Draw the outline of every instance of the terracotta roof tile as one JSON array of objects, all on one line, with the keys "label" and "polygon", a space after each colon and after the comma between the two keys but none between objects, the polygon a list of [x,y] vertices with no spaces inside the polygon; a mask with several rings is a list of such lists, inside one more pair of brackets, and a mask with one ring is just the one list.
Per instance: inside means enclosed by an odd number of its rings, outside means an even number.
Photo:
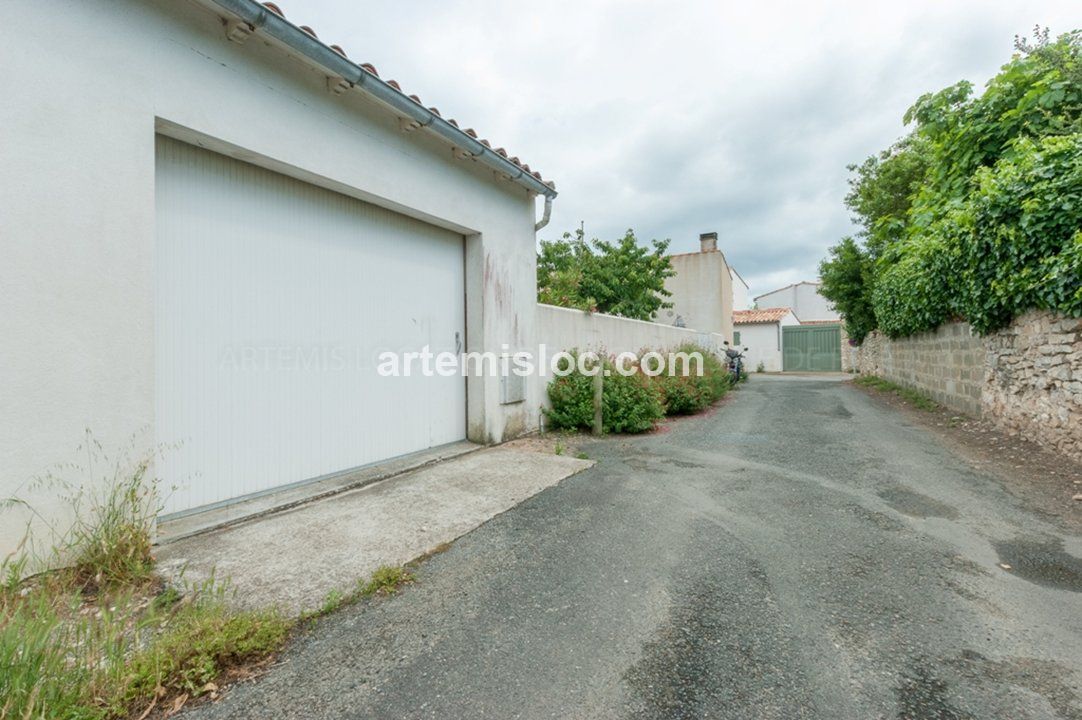
[{"label": "terracotta roof tile", "polygon": [[[529,166],[519,161],[517,157],[511,158],[506,151],[501,148],[498,152],[503,156],[508,158],[516,165],[550,187],[554,187],[551,181],[545,181],[537,170],[530,173]],[[279,6],[272,2],[262,2],[263,6],[285,20],[285,14]],[[374,76],[380,77],[376,67],[370,63],[361,63],[360,67]],[[316,33],[311,27],[299,24],[298,28],[312,37],[319,39]],[[386,80],[386,84],[401,93],[405,94],[398,82],[394,80]],[[348,55],[340,46],[332,44],[328,46],[342,56],[348,59]],[[478,134],[472,129],[466,129],[465,133],[477,140]],[[415,95],[408,95],[410,99],[417,103],[422,104],[420,98]],[[428,108],[433,114],[442,117],[436,108]],[[447,122],[459,129],[458,122],[450,119]],[[493,147],[487,140],[481,139],[480,142],[487,147]]]},{"label": "terracotta roof tile", "polygon": [[756,310],[739,310],[733,312],[733,319],[734,325],[768,323],[777,323],[792,311],[787,307]]}]

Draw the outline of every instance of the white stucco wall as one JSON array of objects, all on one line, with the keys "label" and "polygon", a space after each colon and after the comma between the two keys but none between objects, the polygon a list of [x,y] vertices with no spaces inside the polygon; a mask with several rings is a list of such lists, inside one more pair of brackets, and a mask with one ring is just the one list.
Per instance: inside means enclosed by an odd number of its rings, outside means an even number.
[{"label": "white stucco wall", "polygon": [[730,267],[730,275],[732,283],[733,293],[733,311],[749,309],[748,287],[744,282],[735,269]]},{"label": "white stucco wall", "polygon": [[746,365],[749,372],[754,372],[762,361],[765,372],[782,372],[781,327],[800,324],[791,311],[779,323],[764,323],[738,324],[734,326],[734,330],[740,333],[740,347],[748,347],[746,354]]},{"label": "white stucco wall", "polygon": [[[472,350],[525,349],[532,344],[535,313],[535,203],[530,194],[471,161],[455,159],[449,145],[421,131],[403,133],[393,113],[355,90],[336,96],[327,91],[325,75],[254,35],[242,46],[226,40],[220,17],[195,3],[164,0],[45,0],[5,5],[5,41],[0,44],[0,122],[5,140],[0,145],[0,289],[0,398],[0,496],[21,495],[50,518],[62,512],[52,493],[33,493],[26,483],[56,464],[71,461],[87,427],[112,456],[138,431],[137,447],[152,435],[154,399],[154,133],[174,136],[418,218],[466,235],[467,347]],[[525,403],[500,406],[498,378],[469,381],[469,437],[493,442],[534,426],[539,389],[530,385]],[[23,530],[20,519],[9,516],[0,525],[0,555],[9,551]],[[239,222],[257,208],[237,208]]]},{"label": "white stucco wall", "polygon": [[839,320],[840,316],[829,301],[819,294],[819,287],[817,283],[802,282],[794,285],[765,294],[755,298],[755,305],[760,309],[783,307],[789,307],[802,322],[821,320]]},{"label": "white stucco wall", "polygon": [[693,342],[715,351],[720,351],[724,337],[719,334],[597,313],[589,313],[579,310],[543,304],[537,304],[536,333],[538,342],[546,344],[549,354],[573,349],[603,351],[611,354],[656,349],[670,349],[687,342]]},{"label": "white stucco wall", "polygon": [[680,318],[686,327],[732,337],[733,284],[728,265],[722,252],[714,250],[705,252],[683,254],[670,256],[671,265],[677,273],[666,281],[665,287],[672,295],[669,299],[673,307],[659,312],[656,319],[658,323],[673,324]]}]

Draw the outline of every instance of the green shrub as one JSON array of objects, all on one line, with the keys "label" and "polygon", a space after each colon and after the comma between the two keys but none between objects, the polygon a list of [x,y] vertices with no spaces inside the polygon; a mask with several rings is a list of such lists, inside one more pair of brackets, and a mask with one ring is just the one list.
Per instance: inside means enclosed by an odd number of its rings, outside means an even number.
[{"label": "green shrub", "polygon": [[[664,415],[679,415],[700,412],[723,396],[730,386],[728,370],[713,353],[695,344],[684,344],[671,353],[700,354],[702,373],[698,374],[699,362],[688,361],[689,373],[683,375],[683,362],[677,359],[671,375],[663,365],[661,374],[650,377],[637,368],[634,374],[625,376],[617,372],[611,359],[606,359],[602,401],[603,428],[605,432],[634,433],[649,431]],[[577,430],[592,428],[594,415],[593,398],[593,378],[575,369],[571,374],[556,378],[549,384],[548,391],[552,407],[545,412],[553,427]],[[667,362],[670,352],[660,352]]]},{"label": "green shrub", "polygon": [[1062,137],[1050,137],[1035,141],[1024,138],[1015,143],[1013,154],[1000,160],[993,168],[983,168],[976,174],[976,186],[967,205],[973,216],[972,231],[960,238],[959,249],[963,270],[961,314],[968,318],[978,332],[985,333],[1006,325],[1015,316],[1031,308],[1056,310],[1072,316],[1082,316],[1082,132]]},{"label": "green shrub", "polygon": [[729,374],[727,369],[713,353],[695,344],[686,344],[677,348],[674,352],[687,354],[698,353],[702,358],[701,375],[694,372],[696,368],[695,363],[690,364],[692,372],[685,375],[678,371],[682,368],[666,368],[664,373],[653,378],[659,387],[665,409],[667,415],[693,414],[701,411],[721,398],[729,388]]},{"label": "green shrub", "polygon": [[641,372],[626,376],[614,372],[604,379],[602,406],[603,429],[607,433],[641,433],[653,429],[657,421],[664,417],[664,408],[657,384]]},{"label": "green shrub", "polygon": [[956,236],[964,218],[955,216],[953,222],[943,220],[936,233],[914,238],[891,250],[879,263],[879,274],[872,296],[880,329],[890,337],[900,337],[932,329],[949,320],[954,314],[958,254]]},{"label": "green shrub", "polygon": [[[572,430],[592,428],[594,414],[593,401],[593,378],[576,371],[568,375],[554,378],[548,385],[548,391],[551,407],[545,411],[546,416],[553,427]],[[578,354],[572,353],[576,359]]]},{"label": "green shrub", "polygon": [[[603,369],[609,373],[604,379],[602,397],[603,430],[607,433],[636,433],[648,431],[665,415],[658,384],[639,371],[627,376],[617,373],[611,359],[605,359]],[[568,375],[554,378],[548,388],[551,407],[545,413],[553,427],[574,430],[592,428],[594,415],[593,400],[593,377],[580,372],[576,369]],[[577,353],[572,355],[577,360]]]}]

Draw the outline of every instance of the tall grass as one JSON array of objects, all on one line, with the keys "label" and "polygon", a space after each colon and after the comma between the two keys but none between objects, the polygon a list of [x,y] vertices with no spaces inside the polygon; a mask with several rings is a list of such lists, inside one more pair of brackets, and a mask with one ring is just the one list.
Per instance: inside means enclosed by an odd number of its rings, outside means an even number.
[{"label": "tall grass", "polygon": [[150,453],[136,454],[129,449],[114,460],[109,459],[98,441],[88,429],[76,454],[82,460],[56,466],[29,484],[26,490],[33,494],[48,494],[57,497],[66,508],[59,521],[38,511],[33,504],[19,497],[10,497],[0,501],[0,509],[23,509],[47,535],[43,538],[34,536],[30,523],[17,551],[0,561],[0,574],[6,586],[16,583],[29,572],[56,567],[67,568],[72,580],[92,589],[129,584],[149,578],[153,567],[151,551],[153,527],[160,505],[157,482],[148,475],[154,458]]},{"label": "tall grass", "polygon": [[[264,656],[281,646],[292,623],[275,611],[236,612],[228,601],[229,586],[212,578],[199,586],[157,591],[151,547],[154,518],[158,510],[155,484],[149,477],[151,457],[108,462],[100,446],[88,432],[83,447],[86,465],[70,465],[46,475],[33,489],[53,489],[68,505],[70,526],[58,528],[20,499],[7,499],[4,506],[25,508],[49,530],[49,543],[44,550],[28,532],[18,550],[0,563],[0,718],[63,718],[71,720],[105,720],[143,711],[166,696],[194,696],[209,691],[213,680],[231,666]],[[74,468],[84,481],[75,483],[63,475]],[[42,567],[61,567],[26,578],[28,572]]]},{"label": "tall grass", "polygon": [[112,596],[105,602],[86,607],[76,594],[57,598],[46,592],[32,592],[15,602],[7,601],[0,614],[0,718],[69,718],[73,720],[122,718],[148,707],[163,696],[198,696],[213,689],[212,682],[225,670],[276,650],[283,642],[292,624],[276,611],[234,612],[226,601],[227,584],[211,582],[190,590],[173,603],[156,601],[142,607],[131,594]]}]

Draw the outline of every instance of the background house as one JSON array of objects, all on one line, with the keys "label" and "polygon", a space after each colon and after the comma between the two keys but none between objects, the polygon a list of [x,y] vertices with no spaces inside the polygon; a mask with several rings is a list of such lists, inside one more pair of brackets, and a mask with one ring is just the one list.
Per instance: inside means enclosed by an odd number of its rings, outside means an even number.
[{"label": "background house", "polygon": [[[498,441],[535,427],[542,386],[532,383],[510,396],[498,377],[375,377],[379,351],[456,350],[507,352],[532,349],[535,313],[535,199],[556,192],[524,163],[402,91],[397,84],[284,18],[276,6],[248,0],[44,0],[6,6],[0,121],[6,135],[0,172],[0,288],[0,392],[5,410],[0,416],[0,497],[21,496],[48,520],[62,523],[65,507],[48,488],[36,495],[27,481],[73,456],[88,427],[106,449],[134,446],[135,454],[160,450],[154,473],[171,492],[163,498],[168,514],[187,513],[463,439]],[[14,548],[25,526],[10,516],[0,527],[0,557]]]},{"label": "background house", "polygon": [[705,333],[721,334],[727,339],[732,339],[733,282],[729,266],[723,254],[717,247],[717,232],[700,234],[700,251],[669,256],[676,274],[665,282],[665,287],[671,294],[669,300],[674,307],[660,311],[656,322],[690,328]]},{"label": "background house", "polygon": [[804,323],[823,320],[838,321],[840,316],[831,303],[819,293],[820,283],[807,281],[803,281],[763,294],[754,298],[756,308],[760,309],[788,307]]},{"label": "background house", "polygon": [[[777,329],[780,336],[781,370],[806,372],[839,371],[843,368],[841,351],[844,334],[840,316],[829,301],[819,293],[819,283],[803,281],[757,296],[755,300],[757,310],[762,311],[772,310],[779,317]],[[749,346],[749,351],[767,354],[775,352],[765,335],[761,339],[757,333],[755,337],[755,348],[745,340],[743,344]],[[780,318],[787,317],[786,312],[799,322],[782,323]],[[760,341],[768,342],[764,347],[758,347]],[[749,367],[754,367],[757,363],[749,362]]]},{"label": "background house", "polygon": [[765,372],[780,372],[783,368],[783,328],[800,324],[798,319],[789,308],[770,308],[772,309],[734,311],[734,344],[740,347],[748,347],[745,357],[746,368],[749,372],[757,370],[761,362]]}]

